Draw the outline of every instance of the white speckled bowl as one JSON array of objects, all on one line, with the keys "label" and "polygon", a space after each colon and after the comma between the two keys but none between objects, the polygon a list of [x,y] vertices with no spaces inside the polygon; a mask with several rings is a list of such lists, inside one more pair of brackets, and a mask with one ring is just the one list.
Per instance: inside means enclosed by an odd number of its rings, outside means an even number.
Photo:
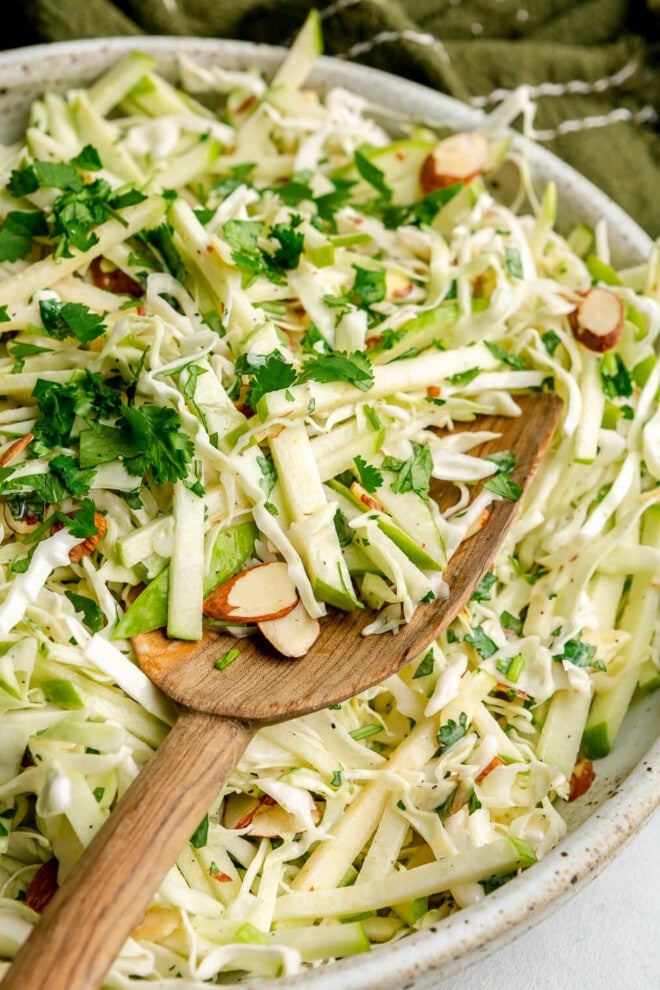
[{"label": "white speckled bowl", "polygon": [[[636,701],[628,714],[612,755],[596,764],[597,779],[587,794],[564,809],[570,832],[562,843],[540,862],[475,906],[466,908],[431,928],[357,957],[350,958],[297,977],[240,984],[242,989],[302,990],[313,978],[315,990],[422,990],[433,986],[439,979],[454,974],[521,935],[549,915],[612,860],[632,835],[648,822],[660,801],[660,745],[657,732],[660,713],[660,694]],[[184,53],[207,65],[218,63],[229,69],[257,66],[269,75],[281,62],[283,49],[240,42],[168,37],[135,37],[65,42],[0,52],[0,141],[16,140],[25,122],[28,103],[46,87],[63,88],[89,82],[127,50],[136,47],[157,57],[162,72],[174,77],[178,55]],[[336,84],[354,90],[390,112],[393,120],[415,118],[436,125],[462,129],[476,125],[482,114],[441,94],[377,70],[322,57],[310,81],[323,90]],[[513,140],[525,145],[540,189],[550,178],[557,183],[562,225],[579,221],[591,224],[604,217],[613,243],[613,259],[616,264],[635,264],[647,254],[652,244],[646,235],[619,207],[579,174],[549,153],[517,137]]]}]

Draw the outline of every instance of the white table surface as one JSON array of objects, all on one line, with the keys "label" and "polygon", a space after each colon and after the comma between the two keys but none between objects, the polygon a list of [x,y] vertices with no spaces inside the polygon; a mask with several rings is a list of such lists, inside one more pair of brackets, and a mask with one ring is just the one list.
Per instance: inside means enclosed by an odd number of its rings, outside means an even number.
[{"label": "white table surface", "polygon": [[660,812],[656,812],[637,835],[632,838],[606,867],[545,920],[513,942],[455,976],[438,982],[437,990],[586,990],[660,990]]}]

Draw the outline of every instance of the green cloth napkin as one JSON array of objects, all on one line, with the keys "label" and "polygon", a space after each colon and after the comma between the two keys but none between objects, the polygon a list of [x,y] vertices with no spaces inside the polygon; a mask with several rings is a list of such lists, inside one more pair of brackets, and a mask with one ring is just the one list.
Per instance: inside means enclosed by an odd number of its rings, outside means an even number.
[{"label": "green cloth napkin", "polygon": [[504,91],[527,83],[538,107],[535,122],[542,143],[586,176],[620,204],[653,238],[660,237],[660,0],[321,0],[316,4],[298,0],[70,0],[24,0],[14,25],[4,37],[4,47],[84,37],[151,34],[194,35],[238,38],[274,44],[288,44],[312,5],[321,11],[326,53],[366,63],[427,85],[474,106],[491,109]]}]

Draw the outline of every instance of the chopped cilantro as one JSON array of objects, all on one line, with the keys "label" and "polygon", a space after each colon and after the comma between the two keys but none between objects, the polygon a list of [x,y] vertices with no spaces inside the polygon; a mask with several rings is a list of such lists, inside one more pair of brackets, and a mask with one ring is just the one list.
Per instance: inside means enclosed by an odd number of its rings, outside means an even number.
[{"label": "chopped cilantro", "polygon": [[524,276],[521,258],[519,251],[517,249],[506,247],[505,250],[505,263],[509,273],[512,277],[522,279]]},{"label": "chopped cilantro", "polygon": [[384,271],[377,269],[369,269],[354,265],[356,274],[352,289],[348,293],[349,300],[359,307],[366,308],[384,299],[386,294],[386,283]]},{"label": "chopped cilantro", "polygon": [[619,396],[628,397],[633,394],[633,379],[619,354],[610,352],[600,361],[600,368],[603,392],[610,398],[615,398]]},{"label": "chopped cilantro", "polygon": [[209,821],[208,814],[204,816],[204,817],[189,840],[191,845],[195,848],[201,848],[207,845],[208,839]]},{"label": "chopped cilantro", "polygon": [[495,494],[512,501],[518,501],[522,495],[523,490],[521,485],[511,479],[509,475],[505,473],[499,473],[485,481],[484,487]]},{"label": "chopped cilantro", "polygon": [[98,604],[92,599],[69,590],[66,590],[65,595],[74,607],[76,611],[82,614],[84,623],[91,632],[98,632],[103,626],[103,614]]},{"label": "chopped cilantro", "polygon": [[295,381],[296,375],[294,366],[286,360],[280,351],[276,350],[263,357],[252,355],[251,360],[258,357],[258,364],[247,363],[251,372],[246,400],[253,409],[261,397],[267,393],[287,388]]},{"label": "chopped cilantro", "polygon": [[596,648],[593,644],[586,643],[579,637],[575,637],[565,642],[563,646],[562,652],[554,655],[554,659],[558,661],[566,660],[576,666],[582,668],[590,668],[605,671],[605,666],[601,661],[594,659],[596,654]]},{"label": "chopped cilantro", "polygon": [[437,733],[437,740],[439,744],[439,752],[441,753],[449,749],[465,736],[467,729],[467,714],[461,710],[458,721],[450,719],[440,727]]},{"label": "chopped cilantro", "polygon": [[143,406],[124,407],[119,420],[120,429],[124,429],[136,452],[123,460],[129,473],[142,476],[149,476],[154,483],[172,482],[186,477],[194,448],[192,439],[183,431],[178,413],[174,409],[144,404]]},{"label": "chopped cilantro", "polygon": [[14,262],[26,257],[32,249],[34,237],[48,235],[48,227],[44,216],[41,212],[33,211],[28,212],[10,211],[6,217],[4,225],[0,231],[0,262]]},{"label": "chopped cilantro", "polygon": [[381,472],[374,466],[369,464],[358,454],[354,459],[361,486],[369,493],[373,493],[383,484],[383,477]]},{"label": "chopped cilantro", "polygon": [[384,172],[371,162],[363,150],[357,149],[354,154],[354,160],[356,168],[360,175],[366,182],[372,186],[387,200],[391,199],[392,195],[392,191],[385,181]]},{"label": "chopped cilantro", "polygon": [[519,635],[522,633],[523,625],[523,619],[510,613],[509,611],[505,610],[500,614],[500,622],[503,628],[504,628]]},{"label": "chopped cilantro", "polygon": [[525,358],[521,356],[513,354],[504,348],[492,342],[485,341],[486,346],[497,360],[506,365],[516,369],[524,369],[527,365]]},{"label": "chopped cilantro", "polygon": [[481,602],[492,600],[490,592],[493,586],[497,581],[496,575],[491,572],[487,572],[471,596],[471,600]]},{"label": "chopped cilantro", "polygon": [[542,334],[541,338],[546,350],[551,357],[553,356],[557,348],[561,343],[561,339],[554,331],[550,330]]},{"label": "chopped cilantro", "polygon": [[344,381],[353,385],[362,391],[367,391],[373,384],[374,379],[371,364],[367,356],[361,352],[350,353],[339,351],[307,358],[303,364],[296,383],[303,383],[309,381],[327,382]]},{"label": "chopped cilantro", "polygon": [[106,328],[102,318],[82,304],[73,302],[62,302],[51,298],[39,300],[40,315],[48,335],[62,341],[71,335],[83,343],[88,343],[103,334]]},{"label": "chopped cilantro", "polygon": [[473,627],[471,634],[465,635],[465,641],[471,644],[484,659],[486,659],[494,654],[498,648],[494,641],[486,634],[481,626]]},{"label": "chopped cilantro", "polygon": [[415,671],[412,679],[420,678],[428,675],[432,673],[434,669],[434,659],[433,650],[429,649],[422,659]]},{"label": "chopped cilantro", "polygon": [[392,472],[397,476],[391,486],[393,492],[404,492],[413,491],[427,501],[429,497],[431,472],[433,467],[432,456],[428,444],[421,444],[415,441],[410,441],[413,452],[411,457],[405,460],[390,456],[384,457],[382,468]]},{"label": "chopped cilantro", "polygon": [[447,377],[447,381],[451,384],[458,386],[462,386],[466,385],[477,377],[481,373],[482,369],[478,367],[474,367]]}]

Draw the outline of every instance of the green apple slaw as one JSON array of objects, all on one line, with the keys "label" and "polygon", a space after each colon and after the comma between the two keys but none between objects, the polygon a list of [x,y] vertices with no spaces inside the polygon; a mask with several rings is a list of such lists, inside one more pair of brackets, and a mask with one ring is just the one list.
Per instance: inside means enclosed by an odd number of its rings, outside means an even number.
[{"label": "green apple slaw", "polygon": [[[660,245],[635,267],[613,267],[605,224],[558,232],[554,184],[539,193],[508,126],[534,109],[519,91],[478,128],[488,156],[474,174],[422,181],[449,132],[412,122],[392,135],[365,99],[338,86],[320,94],[304,85],[322,45],[313,11],[275,76],[205,65],[181,54],[176,85],[147,53],[131,51],[86,88],[46,92],[32,103],[24,139],[0,150],[0,978],[38,918],[38,913],[166,735],[176,716],[173,706],[137,667],[131,636],[157,629],[194,642],[208,623],[233,632],[238,645],[217,663],[231,663],[256,623],[203,616],[205,597],[257,563],[285,561],[305,615],[316,621],[333,609],[373,608],[374,650],[424,603],[447,592],[442,573],[454,550],[482,523],[494,498],[519,498],[508,451],[487,459],[471,453],[490,434],[451,428],[480,414],[520,415],[519,395],[553,389],[564,401],[561,423],[500,554],[462,613],[429,649],[385,683],[330,709],[261,730],[165,879],[103,986],[196,987],[297,974],[432,926],[490,894],[555,848],[567,831],[562,809],[585,790],[614,744],[633,697],[660,685]],[[457,499],[443,514],[428,495],[432,478],[453,483]],[[505,169],[517,176],[516,194],[504,203],[494,180]],[[587,303],[620,319],[587,325]]]}]

